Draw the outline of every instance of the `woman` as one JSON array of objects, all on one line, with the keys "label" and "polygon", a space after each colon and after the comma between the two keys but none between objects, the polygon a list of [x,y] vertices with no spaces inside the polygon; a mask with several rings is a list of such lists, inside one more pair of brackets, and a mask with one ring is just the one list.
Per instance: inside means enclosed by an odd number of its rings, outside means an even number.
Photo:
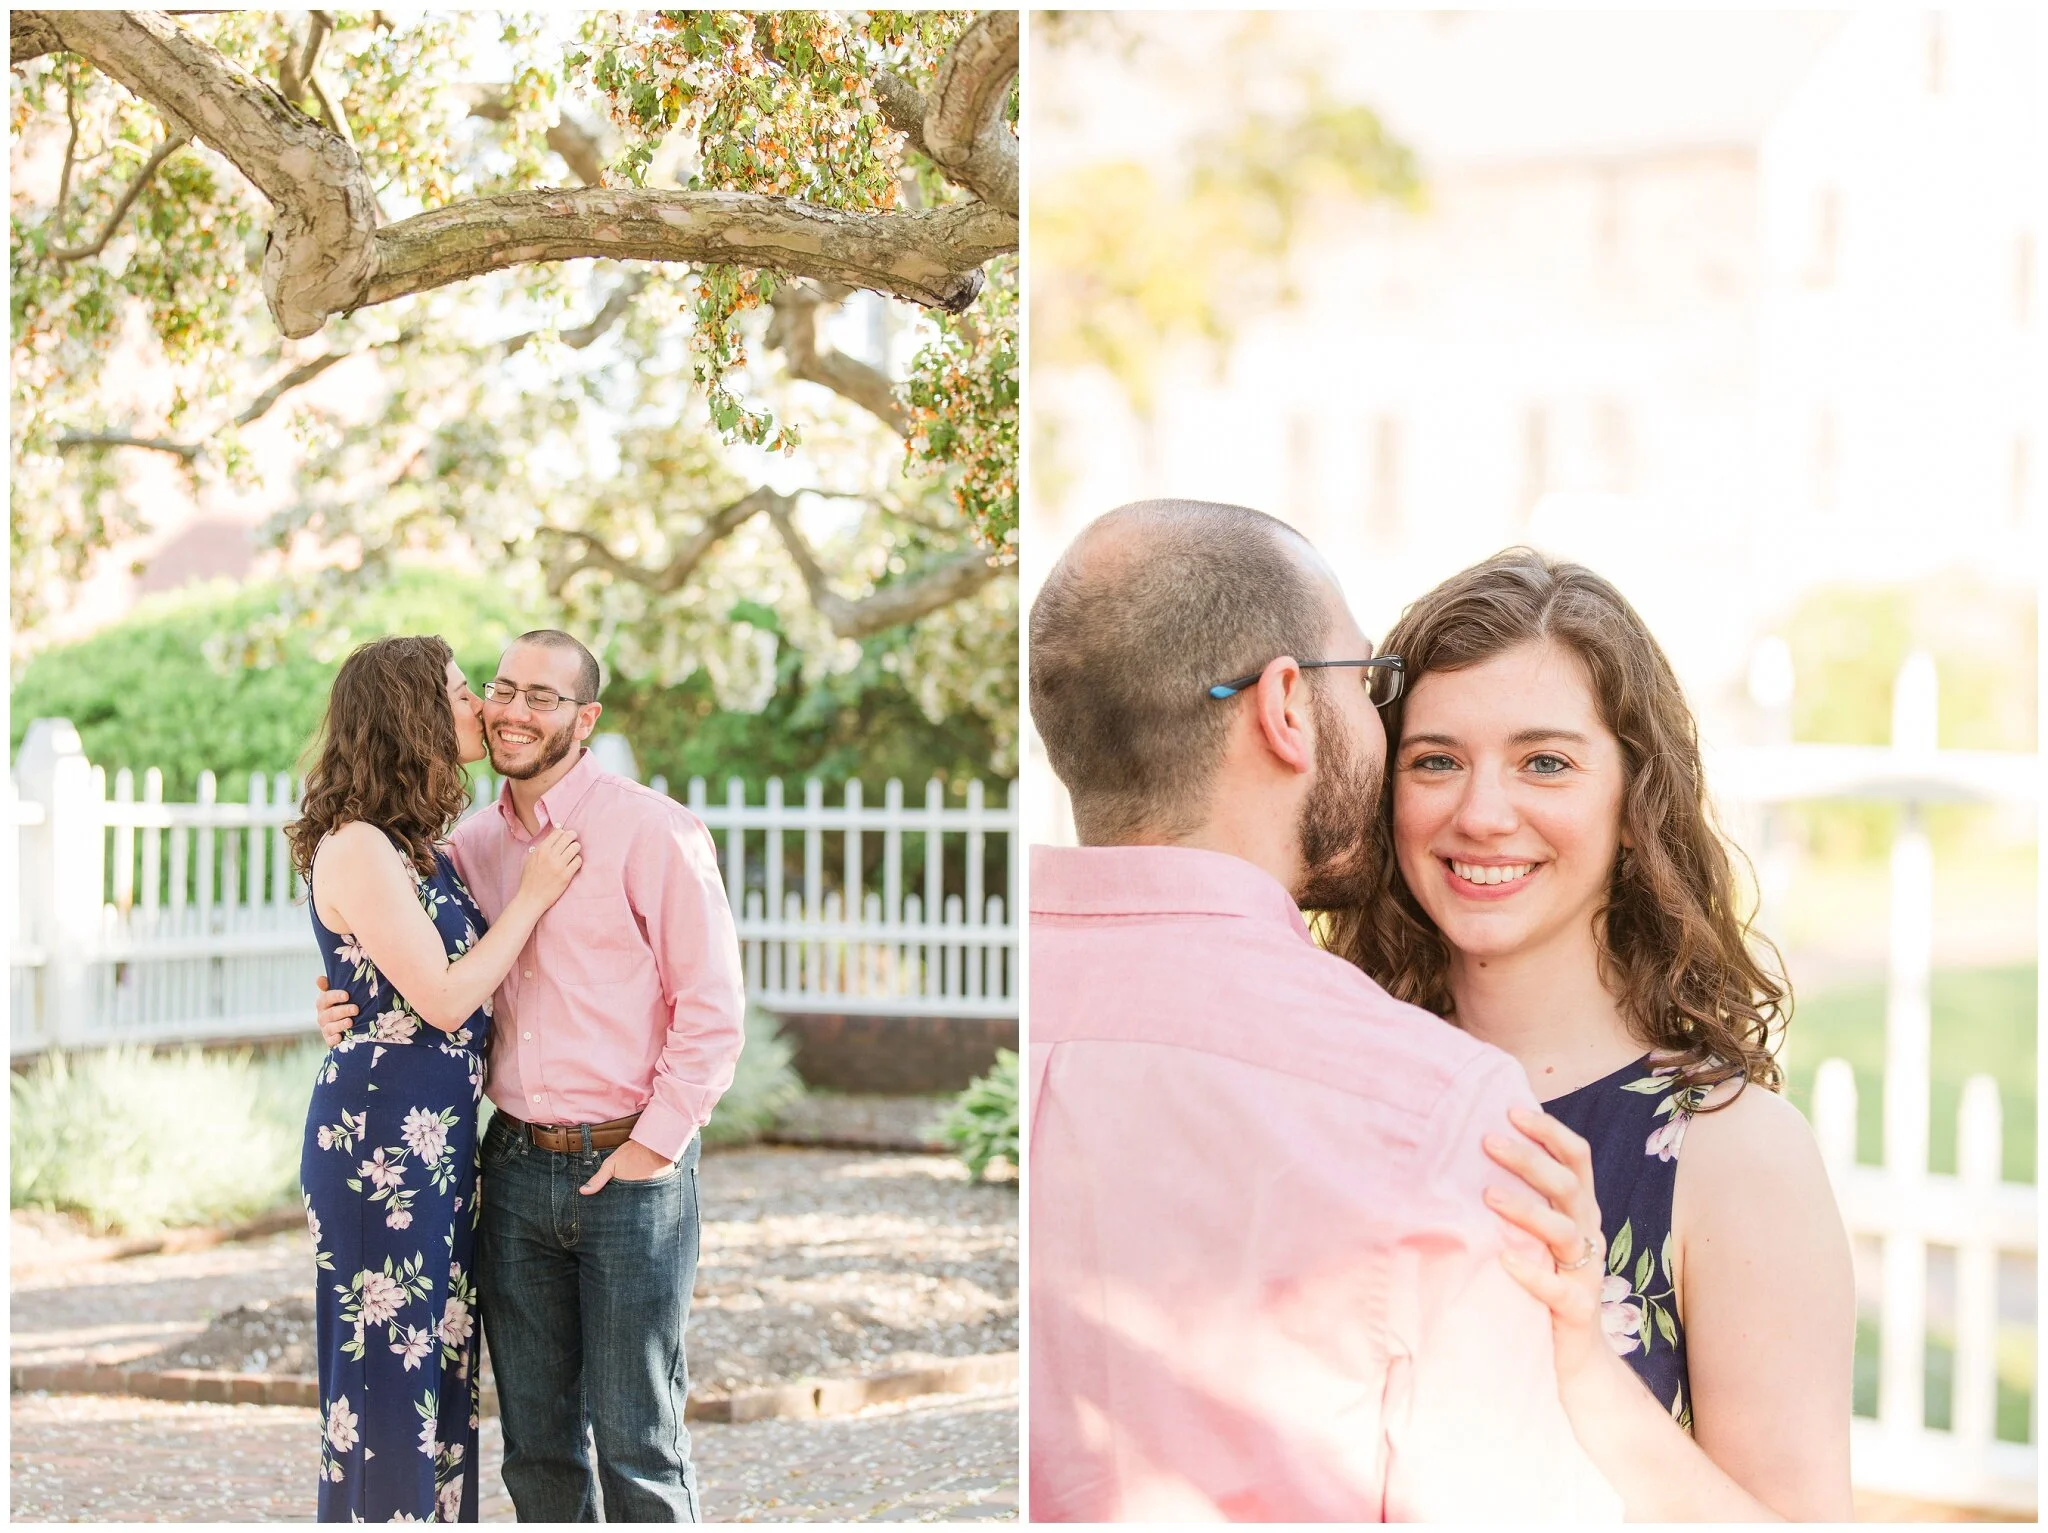
[{"label": "woman", "polygon": [[1526,1139],[1500,1135],[1487,1150],[1528,1187],[1487,1194],[1494,1211],[1543,1242],[1554,1261],[1505,1257],[1512,1275],[1551,1309],[1560,1391],[1577,1436],[1637,1520],[1846,1520],[1855,1302],[1847,1241],[1813,1138],[1785,1099],[1768,1038],[1787,1001],[1785,986],[1749,951],[1727,854],[1710,821],[1695,724],[1664,654],[1615,588],[1583,568],[1513,549],[1449,579],[1405,612],[1385,647],[1405,660],[1406,693],[1385,707],[1391,781],[1379,827],[1390,845],[1373,898],[1338,917],[1332,945],[1392,991],[1517,1057],[1547,1111],[1513,1116]]},{"label": "woman", "polygon": [[309,881],[313,923],[331,988],[346,990],[362,1019],[322,1062],[310,1106],[300,1172],[317,1264],[316,1320],[323,1436],[319,1520],[477,1520],[478,1348],[471,1255],[477,1212],[477,1122],[490,1024],[490,998],[540,918],[573,879],[581,860],[574,834],[559,830],[528,857],[518,894],[490,931],[439,843],[468,803],[463,764],[485,755],[480,706],[440,637],[393,637],[359,646],[335,678],[299,818],[286,828],[298,872]]}]

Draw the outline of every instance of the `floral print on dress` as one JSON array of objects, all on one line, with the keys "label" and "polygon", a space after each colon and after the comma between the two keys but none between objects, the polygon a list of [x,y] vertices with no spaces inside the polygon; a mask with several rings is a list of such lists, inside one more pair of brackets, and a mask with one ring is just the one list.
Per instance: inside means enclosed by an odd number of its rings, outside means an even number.
[{"label": "floral print on dress", "polygon": [[[480,1417],[480,1335],[471,1273],[478,1216],[477,1111],[484,1085],[491,1018],[483,1007],[452,1033],[432,1027],[380,976],[353,938],[314,922],[332,978],[359,1008],[356,1024],[327,1054],[316,1073],[301,1166],[308,1235],[314,1251],[321,1396],[320,1520],[456,1521],[477,1516],[476,1446]],[[430,878],[417,880],[422,909],[435,921],[451,961],[475,944],[484,919],[444,856]]]},{"label": "floral print on dress", "polygon": [[1544,1104],[1545,1110],[1587,1139],[1609,1257],[1601,1288],[1601,1326],[1606,1339],[1681,1426],[1692,1430],[1684,1329],[1678,1310],[1671,1217],[1677,1165],[1688,1126],[1712,1088],[1683,1084],[1678,1066],[1656,1066],[1647,1055],[1617,1072]]}]

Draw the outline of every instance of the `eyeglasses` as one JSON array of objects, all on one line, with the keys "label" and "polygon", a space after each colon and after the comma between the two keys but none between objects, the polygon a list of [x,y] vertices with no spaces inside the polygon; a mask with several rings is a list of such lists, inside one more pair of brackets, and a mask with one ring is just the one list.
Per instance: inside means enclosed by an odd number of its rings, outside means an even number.
[{"label": "eyeglasses", "polygon": [[[1317,660],[1297,662],[1301,670],[1331,668],[1363,668],[1376,671],[1368,683],[1375,706],[1383,708],[1401,695],[1405,669],[1403,658],[1394,654],[1359,660]],[[1256,683],[1262,674],[1262,670],[1208,688],[1208,695],[1215,699],[1227,699]]]},{"label": "eyeglasses", "polygon": [[481,693],[484,698],[495,703],[507,704],[523,693],[529,710],[539,713],[553,712],[564,702],[580,705],[595,700],[567,697],[548,687],[536,686],[522,688],[505,681],[494,679],[483,686]]}]

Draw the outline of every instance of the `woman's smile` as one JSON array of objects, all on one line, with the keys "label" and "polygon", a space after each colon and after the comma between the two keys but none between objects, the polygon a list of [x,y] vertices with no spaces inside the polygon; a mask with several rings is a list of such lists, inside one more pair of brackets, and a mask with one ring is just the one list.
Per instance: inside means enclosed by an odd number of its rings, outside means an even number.
[{"label": "woman's smile", "polygon": [[1438,859],[1447,871],[1446,882],[1453,892],[1464,898],[1483,900],[1499,900],[1509,898],[1525,889],[1544,863],[1537,859],[1505,861],[1439,855]]}]

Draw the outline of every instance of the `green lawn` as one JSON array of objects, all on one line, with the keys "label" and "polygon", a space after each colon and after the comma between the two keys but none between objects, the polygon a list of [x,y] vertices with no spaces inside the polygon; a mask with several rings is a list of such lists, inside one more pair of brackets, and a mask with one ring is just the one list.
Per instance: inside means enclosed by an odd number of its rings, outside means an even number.
[{"label": "green lawn", "polygon": [[[2023,1442],[2032,1441],[2031,1405],[2033,1392],[2036,1327],[2009,1325],[2000,1328],[1997,1343],[1997,1391],[1995,1435],[2000,1441]],[[1954,1355],[1953,1338],[1931,1332],[1927,1339],[1923,1397],[1926,1426],[1947,1431],[1951,1426]],[[1858,1416],[1875,1417],[1877,1410],[1879,1339],[1876,1316],[1860,1316],[1857,1325],[1853,1410]]]},{"label": "green lawn", "polygon": [[[1931,1170],[1954,1172],[1956,1120],[1962,1084],[1971,1074],[1988,1073],[1998,1081],[2003,1111],[2006,1180],[2035,1183],[2037,967],[2027,966],[1936,970],[1932,981],[1931,1100]],[[1821,1060],[1837,1056],[1852,1065],[1858,1089],[1858,1159],[1872,1164],[1881,1161],[1884,1039],[1884,991],[1880,984],[1798,995],[1784,1054],[1788,1064],[1788,1096],[1804,1111],[1810,1111],[1814,1075]]]}]

